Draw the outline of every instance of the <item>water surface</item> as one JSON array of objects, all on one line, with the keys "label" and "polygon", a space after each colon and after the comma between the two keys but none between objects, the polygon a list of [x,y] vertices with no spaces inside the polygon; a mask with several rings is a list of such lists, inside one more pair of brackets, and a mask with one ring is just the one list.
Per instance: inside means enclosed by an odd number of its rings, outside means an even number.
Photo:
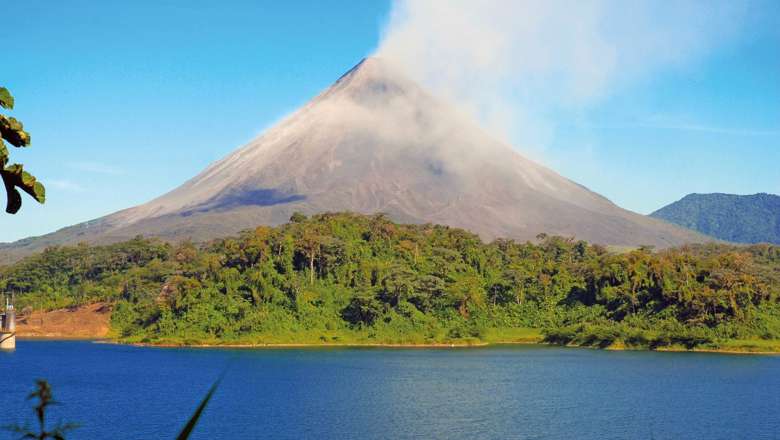
[{"label": "water surface", "polygon": [[780,357],[689,353],[616,352],[536,346],[512,346],[454,349],[173,349],[124,346],[77,341],[20,341],[14,353],[0,353],[0,425],[33,420],[27,397],[35,378],[47,378],[54,388],[56,398],[64,404],[53,410],[54,419],[77,422],[82,425],[69,439],[141,439],[174,438],[213,381],[229,366],[224,380],[192,438],[367,439],[780,439]]}]

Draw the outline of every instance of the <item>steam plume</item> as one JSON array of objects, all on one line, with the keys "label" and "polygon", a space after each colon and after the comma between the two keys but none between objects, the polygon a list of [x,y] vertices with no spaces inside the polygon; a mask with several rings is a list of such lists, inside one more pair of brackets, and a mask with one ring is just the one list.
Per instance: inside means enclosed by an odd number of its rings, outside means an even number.
[{"label": "steam plume", "polygon": [[474,115],[495,134],[513,141],[525,149],[542,149],[554,131],[549,115],[561,109],[582,111],[612,92],[660,70],[687,66],[735,34],[746,8],[736,2],[702,1],[585,0],[579,1],[532,0],[396,0],[376,54],[406,69],[408,74],[441,96],[457,103]]}]

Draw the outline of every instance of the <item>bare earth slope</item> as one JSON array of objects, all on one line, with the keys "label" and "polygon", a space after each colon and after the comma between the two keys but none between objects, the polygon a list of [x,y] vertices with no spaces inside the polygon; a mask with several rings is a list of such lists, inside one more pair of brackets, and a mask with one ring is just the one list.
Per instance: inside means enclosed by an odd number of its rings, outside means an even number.
[{"label": "bare earth slope", "polygon": [[108,336],[110,325],[111,309],[109,305],[102,303],[98,303],[71,308],[42,312],[37,310],[28,316],[19,316],[17,320],[17,335],[21,337],[54,338],[104,338]]},{"label": "bare earth slope", "polygon": [[440,223],[465,228],[487,239],[504,237],[527,240],[542,232],[575,237],[602,244],[631,246],[647,244],[661,247],[708,240],[692,231],[619,208],[605,198],[524,157],[480,129],[473,121],[431,96],[383,60],[369,57],[340,78],[337,82],[283,122],[211,166],[180,187],[148,203],[40,237],[28,239],[5,246],[0,252],[9,255],[27,254],[48,245],[80,242],[113,242],[141,234],[173,239],[190,238],[201,240],[231,234],[259,224],[275,225],[287,221],[293,212],[354,211],[364,213],[386,212],[396,221]]}]

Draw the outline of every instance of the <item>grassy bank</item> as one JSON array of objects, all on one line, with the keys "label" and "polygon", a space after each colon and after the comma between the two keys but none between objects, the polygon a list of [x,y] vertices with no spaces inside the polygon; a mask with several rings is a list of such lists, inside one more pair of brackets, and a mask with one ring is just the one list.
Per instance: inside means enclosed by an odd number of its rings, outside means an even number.
[{"label": "grassy bank", "polygon": [[443,334],[438,337],[429,337],[419,334],[400,335],[393,337],[376,337],[375,333],[369,330],[313,331],[297,331],[281,334],[254,334],[231,338],[187,337],[177,337],[163,336],[154,338],[134,336],[115,339],[121,343],[167,346],[340,346],[371,346],[416,347],[484,346],[490,344],[523,344],[543,342],[544,337],[541,330],[529,328],[508,328],[506,329],[488,329],[482,337],[447,337]]},{"label": "grassy bank", "polygon": [[227,339],[202,338],[163,337],[154,339],[133,337],[119,339],[118,342],[137,345],[168,347],[241,347],[245,348],[260,347],[372,347],[420,348],[479,347],[494,345],[529,344],[539,344],[602,349],[609,350],[636,350],[686,352],[703,352],[757,354],[780,354],[780,340],[742,339],[710,341],[702,344],[692,345],[682,342],[673,342],[663,345],[656,345],[617,338],[601,341],[591,338],[574,339],[567,341],[555,340],[540,329],[528,328],[496,328],[487,330],[482,337],[450,338],[435,339],[420,337],[412,337],[376,339],[368,332],[296,332],[284,335],[259,334]]},{"label": "grassy bank", "polygon": [[738,353],[780,353],[780,339],[764,339],[760,338],[738,339],[712,337],[712,333],[704,329],[685,327],[681,326],[663,331],[628,327],[617,324],[597,325],[585,323],[544,331],[543,342],[557,345],[587,347],[614,350],[696,351]]}]

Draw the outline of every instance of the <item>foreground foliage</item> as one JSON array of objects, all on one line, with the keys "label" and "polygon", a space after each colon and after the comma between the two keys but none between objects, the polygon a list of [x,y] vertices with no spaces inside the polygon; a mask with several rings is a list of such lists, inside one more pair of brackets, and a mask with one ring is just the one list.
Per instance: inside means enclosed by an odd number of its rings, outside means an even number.
[{"label": "foreground foliage", "polygon": [[[28,426],[12,425],[4,427],[22,439],[47,440],[65,440],[66,433],[80,427],[73,423],[60,423],[50,429],[46,429],[46,415],[49,407],[59,404],[54,398],[50,384],[45,379],[37,379],[36,384],[36,389],[28,395],[27,400],[37,400],[38,402],[33,408],[39,426],[35,429]],[[188,439],[198,423],[203,412],[219,386],[221,377],[211,387],[177,437],[177,440],[184,440]]]},{"label": "foreground foliage", "polygon": [[[45,203],[45,188],[36,178],[23,169],[23,165],[15,163],[9,165],[10,154],[5,142],[17,148],[28,147],[31,141],[29,133],[25,131],[22,123],[13,117],[0,114],[0,174],[5,188],[7,199],[6,212],[13,214],[17,213],[21,207],[22,199],[18,189],[22,189],[40,203]],[[14,108],[15,100],[9,91],[4,87],[0,87],[0,108],[10,110]]]},{"label": "foreground foliage", "polygon": [[10,431],[19,436],[18,439],[53,440],[64,440],[66,433],[77,428],[78,425],[70,423],[63,424],[61,423],[49,428],[46,427],[46,415],[49,407],[59,404],[54,399],[51,387],[46,380],[40,379],[36,381],[36,389],[28,395],[27,400],[36,400],[37,404],[33,407],[36,417],[38,426],[34,429],[27,426],[13,425],[6,427]]},{"label": "foreground foliage", "polygon": [[289,223],[275,228],[265,227],[203,245],[184,243],[174,245],[140,238],[123,243],[99,247],[81,246],[52,248],[2,270],[1,287],[16,293],[20,307],[47,309],[104,301],[114,303],[112,325],[117,336],[128,341],[167,343],[439,343],[523,340],[537,329],[551,342],[594,346],[663,347],[714,347],[732,340],[780,340],[780,247],[764,245],[746,247],[703,245],[654,252],[646,248],[618,254],[569,238],[540,236],[537,244],[500,240],[486,245],[475,235],[459,229],[433,225],[398,225],[380,215],[370,216],[342,213],[307,217],[295,214]]}]

